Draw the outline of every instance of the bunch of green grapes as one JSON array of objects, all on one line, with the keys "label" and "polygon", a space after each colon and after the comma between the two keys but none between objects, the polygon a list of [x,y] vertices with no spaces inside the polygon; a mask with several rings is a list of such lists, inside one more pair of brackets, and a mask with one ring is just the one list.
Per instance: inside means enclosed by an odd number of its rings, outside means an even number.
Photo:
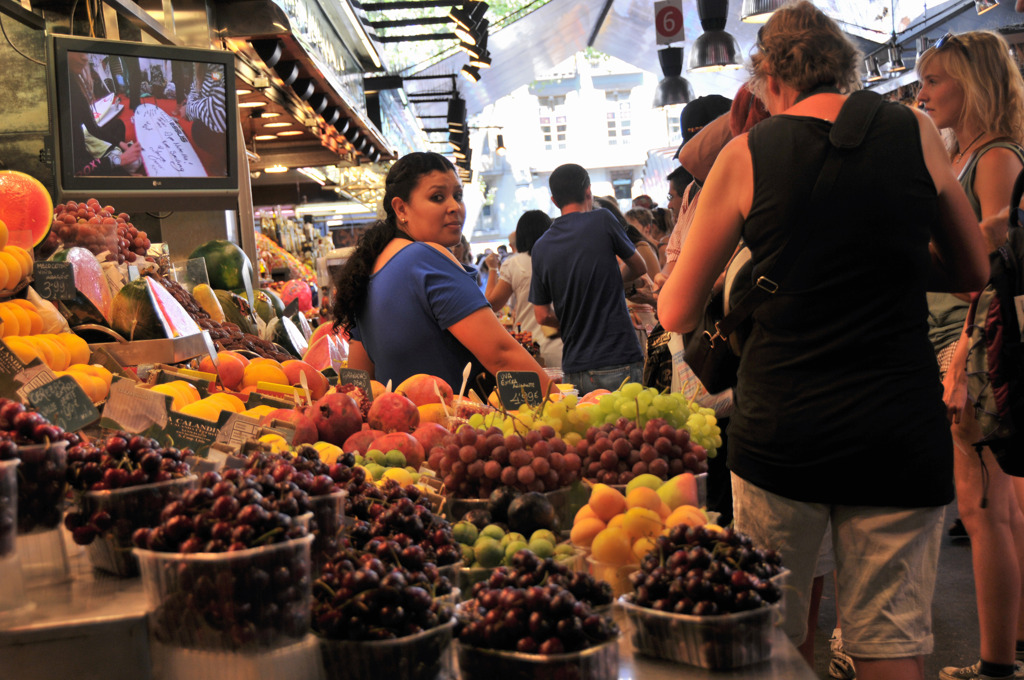
[{"label": "bunch of green grapes", "polygon": [[613,424],[623,417],[633,421],[642,428],[650,419],[660,418],[677,428],[684,428],[690,432],[691,439],[705,448],[710,456],[714,456],[721,444],[721,431],[712,409],[700,406],[695,402],[689,401],[680,393],[661,393],[655,388],[645,387],[638,383],[626,383],[618,390],[600,396],[596,404],[582,410],[589,417],[593,426]]},{"label": "bunch of green grapes", "polygon": [[512,434],[522,435],[532,430],[536,430],[545,425],[550,427],[569,444],[574,444],[581,439],[592,422],[588,414],[577,407],[578,398],[574,395],[569,395],[557,400],[545,400],[541,405],[533,406],[523,404],[517,409],[507,412],[499,410],[486,414],[473,414],[468,421],[471,426],[480,429],[485,429],[492,426],[500,428],[506,436]]}]

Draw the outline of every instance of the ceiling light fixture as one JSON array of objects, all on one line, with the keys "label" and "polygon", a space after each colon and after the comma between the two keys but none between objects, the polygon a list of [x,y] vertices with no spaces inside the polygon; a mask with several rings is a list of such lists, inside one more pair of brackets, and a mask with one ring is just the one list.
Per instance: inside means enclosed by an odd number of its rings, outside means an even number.
[{"label": "ceiling light fixture", "polygon": [[742,65],[741,52],[736,39],[724,29],[726,25],[728,9],[728,0],[697,0],[697,7],[704,33],[696,40],[691,48],[688,70],[692,72],[712,72],[729,69],[739,69]]},{"label": "ceiling light fixture", "polygon": [[887,51],[889,60],[888,71],[891,73],[897,73],[907,70],[902,58],[903,47],[893,42],[889,46]]},{"label": "ceiling light fixture", "polygon": [[277,138],[277,134],[261,134],[259,135],[254,135],[253,139],[261,141],[273,140]]},{"label": "ceiling light fixture", "polygon": [[264,172],[269,173],[282,173],[287,172],[289,168],[285,166],[281,165],[275,165],[264,169]]},{"label": "ceiling light fixture", "polygon": [[975,0],[975,6],[977,14],[980,15],[998,6],[998,0]]},{"label": "ceiling light fixture", "polygon": [[477,25],[484,18],[485,14],[489,7],[486,2],[473,1],[469,2],[464,2],[461,8],[453,6],[448,14],[448,18],[455,23],[457,27],[469,30]]},{"label": "ceiling light fixture", "polygon": [[262,126],[266,128],[272,128],[289,127],[293,124],[289,122],[285,122],[277,122],[267,123]]},{"label": "ceiling light fixture", "polygon": [[503,135],[498,133],[497,137],[497,141],[495,151],[496,155],[503,156],[506,154],[507,150],[504,144]]},{"label": "ceiling light fixture", "polygon": [[276,134],[280,137],[287,136],[295,136],[304,134],[304,132],[300,130],[285,130],[287,131],[282,131]]},{"label": "ceiling light fixture", "polygon": [[463,66],[460,72],[466,79],[473,83],[479,82],[480,78],[479,68],[468,63],[467,65]]},{"label": "ceiling light fixture", "polygon": [[238,105],[239,108],[255,108],[265,106],[267,102],[261,101],[252,101],[248,102],[240,102]]},{"label": "ceiling light fixture", "polygon": [[449,100],[448,104],[447,121],[449,131],[456,132],[462,131],[465,127],[466,123],[466,105],[464,100],[456,94],[456,96]]},{"label": "ceiling light fixture", "polygon": [[743,0],[740,16],[741,20],[746,23],[766,23],[771,16],[786,3],[787,0]]},{"label": "ceiling light fixture", "polygon": [[652,106],[656,108],[677,104],[686,104],[694,98],[694,92],[689,82],[681,76],[683,56],[683,48],[669,46],[658,51],[658,57],[664,77],[657,85]]},{"label": "ceiling light fixture", "polygon": [[867,82],[876,82],[882,80],[883,76],[881,75],[877,59],[874,55],[872,55],[865,58],[865,64],[866,78]]}]

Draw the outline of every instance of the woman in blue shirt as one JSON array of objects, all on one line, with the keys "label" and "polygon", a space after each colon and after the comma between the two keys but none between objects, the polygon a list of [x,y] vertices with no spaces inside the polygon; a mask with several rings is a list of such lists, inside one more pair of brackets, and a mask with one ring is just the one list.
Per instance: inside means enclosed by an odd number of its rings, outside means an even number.
[{"label": "woman in blue shirt", "polygon": [[338,278],[334,308],[335,323],[350,332],[349,367],[366,370],[378,381],[397,384],[414,374],[425,373],[441,377],[454,387],[461,384],[464,365],[473,362],[474,372],[525,371],[535,372],[545,393],[552,386],[547,375],[526,350],[501,326],[473,278],[448,250],[460,242],[465,216],[462,186],[451,163],[440,154],[416,152],[402,157],[392,167],[385,180],[384,217],[364,235]]}]

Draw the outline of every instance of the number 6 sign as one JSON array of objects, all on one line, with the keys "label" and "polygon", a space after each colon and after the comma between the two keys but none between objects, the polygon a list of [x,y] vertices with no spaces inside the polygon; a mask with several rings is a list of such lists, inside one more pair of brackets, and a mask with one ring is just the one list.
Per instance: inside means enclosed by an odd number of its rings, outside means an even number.
[{"label": "number 6 sign", "polygon": [[662,45],[685,40],[684,23],[682,9],[682,0],[660,0],[654,3],[654,12],[657,38],[656,43]]}]

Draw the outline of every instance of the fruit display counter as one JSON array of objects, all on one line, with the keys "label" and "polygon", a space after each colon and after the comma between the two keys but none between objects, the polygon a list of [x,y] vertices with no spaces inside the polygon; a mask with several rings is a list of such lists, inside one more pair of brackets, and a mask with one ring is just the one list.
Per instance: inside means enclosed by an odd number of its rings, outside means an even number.
[{"label": "fruit display counter", "polygon": [[[20,618],[0,618],[0,652],[5,680],[52,680],[69,677],[110,680],[164,680],[180,676],[184,669],[181,659],[167,659],[165,650],[149,640],[146,622],[146,597],[140,579],[115,579],[93,571],[82,552],[71,556],[72,581],[29,590],[35,610]],[[635,652],[632,626],[621,612],[615,610],[614,617],[622,632],[616,640],[618,655],[617,679],[626,680],[695,680],[737,678],[749,680],[814,680],[816,676],[777,626],[771,632],[772,656],[765,662],[731,670],[717,671],[655,659]],[[263,680],[329,680],[328,676],[315,646],[306,641],[277,651],[278,657],[287,657],[291,664],[285,674],[279,661],[256,668],[255,657],[218,655],[218,678],[248,677]],[[456,650],[450,649],[438,680],[455,680],[464,676],[458,671]],[[194,675],[192,680],[201,680],[208,676]]]}]

